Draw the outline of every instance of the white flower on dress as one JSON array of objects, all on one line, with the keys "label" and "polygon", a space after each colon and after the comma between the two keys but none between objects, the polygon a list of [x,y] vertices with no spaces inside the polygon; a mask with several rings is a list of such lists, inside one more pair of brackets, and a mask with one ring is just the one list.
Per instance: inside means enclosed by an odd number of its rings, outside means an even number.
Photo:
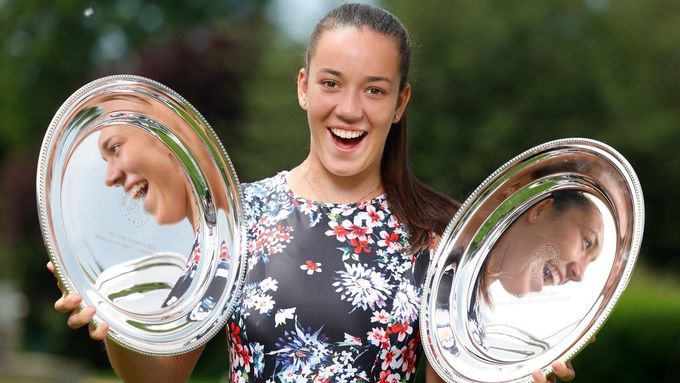
[{"label": "white flower on dress", "polygon": [[373,244],[373,239],[368,236],[373,233],[373,229],[371,226],[363,224],[363,221],[359,215],[354,217],[353,222],[351,226],[351,233],[346,236],[350,239],[357,239],[363,241],[369,241]]},{"label": "white flower on dress", "polygon": [[402,250],[403,246],[400,242],[401,237],[396,231],[389,233],[383,230],[379,234],[381,239],[376,243],[380,246],[386,249],[389,254],[393,254]]},{"label": "white flower on dress", "polygon": [[371,322],[378,322],[382,324],[387,324],[389,321],[390,315],[386,310],[382,309],[379,311],[374,311],[373,315],[371,319]]},{"label": "white flower on dress", "polygon": [[262,292],[266,292],[270,290],[275,291],[277,291],[278,287],[278,281],[269,277],[259,282],[259,286]]},{"label": "white flower on dress", "polygon": [[399,286],[393,301],[393,310],[396,320],[407,322],[412,322],[416,319],[418,315],[419,297],[415,287],[407,280],[404,280]]},{"label": "white flower on dress", "polygon": [[381,351],[380,358],[382,361],[382,370],[387,370],[390,368],[395,370],[400,368],[403,362],[401,349],[395,346],[391,346],[389,349],[384,349]]},{"label": "white flower on dress", "polygon": [[279,309],[274,316],[274,327],[279,327],[279,325],[286,324],[287,319],[293,319],[293,314],[295,314],[295,307],[290,307],[292,308],[283,309]]},{"label": "white flower on dress", "polygon": [[357,345],[361,346],[362,344],[362,342],[360,338],[346,333],[344,335],[344,343],[350,345]]},{"label": "white flower on dress", "polygon": [[331,214],[336,215],[349,216],[353,214],[356,209],[357,208],[349,204],[344,204],[346,205],[341,205],[337,207],[333,207],[331,210]]},{"label": "white flower on dress", "polygon": [[314,213],[318,210],[318,206],[310,201],[307,200],[302,204],[299,207],[302,212],[308,215],[312,213]]},{"label": "white flower on dress", "polygon": [[373,269],[367,269],[364,265],[358,264],[349,265],[345,263],[346,271],[336,271],[340,275],[332,285],[338,288],[335,291],[341,293],[341,299],[349,301],[355,308],[360,307],[364,310],[385,307],[386,303],[387,295],[392,288],[381,274]]},{"label": "white flower on dress", "polygon": [[343,242],[347,239],[347,235],[350,234],[353,226],[349,220],[345,219],[340,225],[338,222],[332,220],[327,223],[331,229],[326,231],[325,233],[327,236],[331,236],[335,235],[337,240]]},{"label": "white flower on dress", "polygon": [[374,346],[380,346],[384,343],[387,343],[388,339],[385,329],[381,328],[373,328],[372,330],[367,333],[367,340],[371,342]]},{"label": "white flower on dress", "polygon": [[358,214],[361,218],[365,220],[367,226],[372,228],[382,226],[385,215],[383,211],[376,209],[374,205],[370,205],[366,207],[366,211]]},{"label": "white flower on dress", "polygon": [[270,295],[255,295],[252,299],[253,306],[262,314],[267,313],[273,309],[275,302]]},{"label": "white flower on dress", "polygon": [[280,309],[276,312],[275,317],[275,327],[277,327],[282,324],[285,324],[288,319],[292,319],[294,316],[293,314],[295,313],[296,307],[291,307],[293,308],[281,309]]}]

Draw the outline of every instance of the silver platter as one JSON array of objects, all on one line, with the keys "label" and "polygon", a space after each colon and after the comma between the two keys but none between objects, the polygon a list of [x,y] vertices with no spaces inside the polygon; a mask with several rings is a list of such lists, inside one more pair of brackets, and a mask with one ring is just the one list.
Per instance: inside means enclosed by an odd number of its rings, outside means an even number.
[{"label": "silver platter", "polygon": [[540,369],[548,374],[552,372],[550,364],[555,359],[569,360],[574,357],[599,330],[624,290],[633,270],[642,238],[644,219],[643,197],[637,177],[628,162],[611,147],[596,141],[585,139],[564,139],[546,143],[525,152],[508,162],[482,183],[466,201],[451,222],[442,237],[428,269],[421,306],[421,334],[426,355],[436,372],[448,382],[530,382],[532,371]]},{"label": "silver platter", "polygon": [[184,353],[202,345],[223,327],[239,294],[245,271],[245,232],[238,179],[225,150],[204,118],[178,94],[157,82],[137,76],[120,75],[98,79],[82,87],[62,105],[51,122],[43,142],[37,175],[37,195],[43,238],[61,283],[68,292],[78,292],[83,298],[83,304],[96,306],[95,325],[105,322],[110,325],[109,338],[121,345],[144,354],[169,355]]}]

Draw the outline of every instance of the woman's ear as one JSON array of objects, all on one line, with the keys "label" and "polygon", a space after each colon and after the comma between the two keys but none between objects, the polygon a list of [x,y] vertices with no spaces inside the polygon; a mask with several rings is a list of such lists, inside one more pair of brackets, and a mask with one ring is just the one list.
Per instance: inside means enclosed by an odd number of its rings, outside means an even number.
[{"label": "woman's ear", "polygon": [[534,223],[539,216],[546,211],[546,209],[552,206],[553,202],[553,198],[548,198],[541,201],[530,208],[527,212],[527,219],[529,223]]},{"label": "woman's ear", "polygon": [[297,92],[299,104],[303,110],[307,110],[307,96],[308,80],[305,68],[301,68],[298,73],[297,80]]},{"label": "woman's ear", "polygon": [[411,93],[411,88],[410,83],[406,83],[405,87],[399,94],[397,101],[397,103],[393,120],[393,123],[397,123],[402,118],[405,109],[409,101]]}]

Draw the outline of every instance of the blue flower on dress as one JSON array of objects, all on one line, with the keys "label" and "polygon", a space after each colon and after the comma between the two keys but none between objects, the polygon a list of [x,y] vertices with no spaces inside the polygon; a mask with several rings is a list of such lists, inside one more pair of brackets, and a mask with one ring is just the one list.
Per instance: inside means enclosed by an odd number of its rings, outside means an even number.
[{"label": "blue flower on dress", "polygon": [[311,327],[304,329],[300,326],[296,316],[294,331],[285,331],[282,337],[278,339],[275,345],[277,349],[268,353],[268,355],[274,355],[276,359],[276,370],[282,372],[291,372],[296,373],[305,372],[309,373],[328,361],[331,356],[331,351],[325,334],[321,333],[323,326],[314,332]]}]

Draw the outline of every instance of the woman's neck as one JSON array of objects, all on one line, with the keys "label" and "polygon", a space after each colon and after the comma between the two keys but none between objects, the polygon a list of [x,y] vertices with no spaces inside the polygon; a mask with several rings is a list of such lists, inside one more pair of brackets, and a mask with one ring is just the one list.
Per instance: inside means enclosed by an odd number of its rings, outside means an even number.
[{"label": "woman's neck", "polygon": [[310,155],[308,158],[290,172],[288,181],[291,189],[296,195],[315,201],[333,203],[354,203],[371,199],[383,193],[383,191],[379,169],[368,169],[360,173],[348,176],[339,176],[332,173]]}]

